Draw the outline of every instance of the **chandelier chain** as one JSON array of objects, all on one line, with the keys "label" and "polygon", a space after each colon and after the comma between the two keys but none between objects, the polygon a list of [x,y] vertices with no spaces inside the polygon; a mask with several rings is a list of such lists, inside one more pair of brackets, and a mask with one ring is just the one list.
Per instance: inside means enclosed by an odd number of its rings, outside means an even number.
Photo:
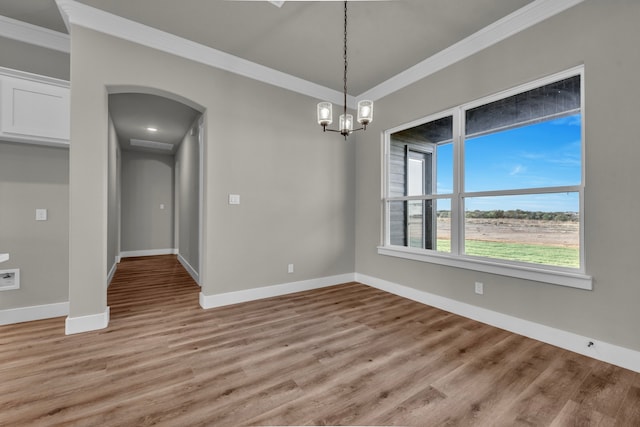
[{"label": "chandelier chain", "polygon": [[344,52],[343,56],[344,60],[344,80],[343,78],[344,85],[343,89],[344,95],[344,113],[346,118],[347,110],[347,73],[348,69],[347,50],[347,0],[345,0],[344,3]]}]

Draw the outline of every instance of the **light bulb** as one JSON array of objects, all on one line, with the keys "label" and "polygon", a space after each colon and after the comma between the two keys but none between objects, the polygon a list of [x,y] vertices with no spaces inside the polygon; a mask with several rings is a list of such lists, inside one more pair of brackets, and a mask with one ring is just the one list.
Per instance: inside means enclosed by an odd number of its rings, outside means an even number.
[{"label": "light bulb", "polygon": [[363,100],[358,102],[358,112],[357,119],[359,123],[365,126],[371,122],[373,118],[373,101],[367,100]]},{"label": "light bulb", "polygon": [[317,106],[317,115],[318,123],[322,126],[329,126],[332,122],[332,104],[329,102],[320,102]]}]

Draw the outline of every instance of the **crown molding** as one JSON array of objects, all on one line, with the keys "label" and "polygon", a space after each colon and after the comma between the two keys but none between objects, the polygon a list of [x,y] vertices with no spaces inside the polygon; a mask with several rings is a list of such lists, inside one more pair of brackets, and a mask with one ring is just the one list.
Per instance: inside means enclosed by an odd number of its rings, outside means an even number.
[{"label": "crown molding", "polygon": [[[244,59],[145,25],[112,14],[77,2],[73,0],[56,0],[57,4],[67,23],[83,27],[178,56],[213,67],[312,97],[340,104],[343,102],[343,93],[291,75]],[[348,102],[350,106],[355,106],[355,100],[354,96],[348,96]]]},{"label": "crown molding", "polygon": [[0,66],[0,76],[4,76],[16,78],[24,80],[28,80],[39,83],[44,83],[49,85],[53,85],[69,89],[70,85],[69,81],[43,75],[31,73],[24,71],[6,68]]},{"label": "crown molding", "polygon": [[[73,0],[55,0],[68,27],[73,24],[162,51],[249,78],[315,98],[339,104],[343,103],[343,93],[218,50],[83,4]],[[348,96],[347,103],[350,108],[355,108],[357,101],[363,99],[378,100],[437,72],[536,24],[564,11],[585,0],[536,0],[443,50],[357,96]]]},{"label": "crown molding", "polygon": [[375,101],[393,93],[443,69],[530,27],[580,3],[585,0],[536,0],[471,35],[383,82],[358,96],[357,99],[370,99]]},{"label": "crown molding", "polygon": [[66,53],[70,53],[70,37],[66,34],[10,18],[0,15],[0,36],[11,39]]}]

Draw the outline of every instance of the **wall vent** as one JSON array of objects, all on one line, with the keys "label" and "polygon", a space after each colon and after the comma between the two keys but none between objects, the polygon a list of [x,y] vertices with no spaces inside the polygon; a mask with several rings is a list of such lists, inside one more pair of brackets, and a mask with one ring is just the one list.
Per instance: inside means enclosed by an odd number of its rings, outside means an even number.
[{"label": "wall vent", "polygon": [[172,151],[174,146],[173,144],[161,142],[147,140],[135,139],[130,139],[130,143],[132,146],[163,150]]}]

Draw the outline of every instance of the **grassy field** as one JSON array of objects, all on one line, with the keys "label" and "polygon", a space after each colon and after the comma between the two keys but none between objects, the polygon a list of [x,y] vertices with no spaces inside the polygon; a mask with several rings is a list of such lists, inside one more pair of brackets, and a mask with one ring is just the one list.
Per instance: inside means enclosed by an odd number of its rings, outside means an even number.
[{"label": "grassy field", "polygon": [[[466,254],[470,255],[525,262],[575,268],[579,268],[579,249],[563,247],[543,245],[502,242],[498,242],[474,240],[466,240],[465,244]],[[438,239],[438,250],[444,252],[450,252],[450,240]]]},{"label": "grassy field", "polygon": [[[465,223],[465,253],[468,255],[546,265],[574,268],[579,268],[579,221],[559,221],[537,220],[506,218],[466,218]],[[437,218],[437,251],[442,252],[450,252],[451,223],[449,218]],[[422,230],[422,225],[420,217],[410,230],[411,240],[410,247],[422,247],[423,243],[421,236]]]}]

